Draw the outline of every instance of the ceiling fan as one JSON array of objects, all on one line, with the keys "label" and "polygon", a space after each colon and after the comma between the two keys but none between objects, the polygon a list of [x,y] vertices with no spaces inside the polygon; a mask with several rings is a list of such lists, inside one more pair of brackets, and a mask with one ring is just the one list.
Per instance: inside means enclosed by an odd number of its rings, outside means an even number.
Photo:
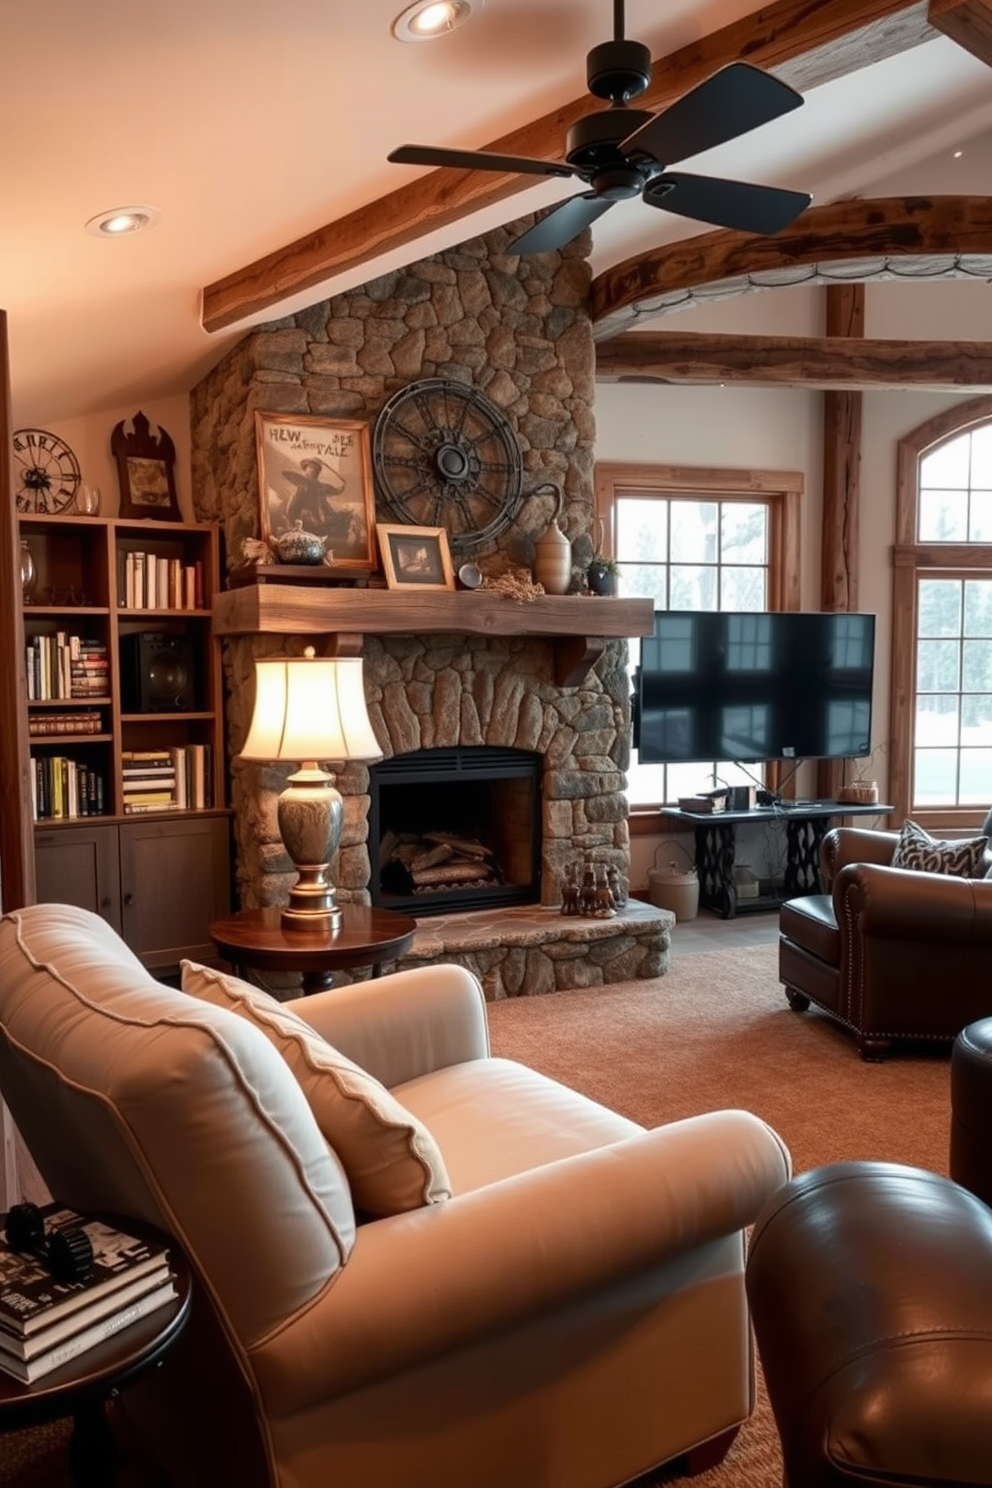
[{"label": "ceiling fan", "polygon": [[557,206],[508,246],[507,252],[524,254],[554,251],[564,246],[618,202],[638,195],[646,204],[684,217],[750,233],[773,234],[793,221],[812,201],[809,194],[719,178],[670,171],[666,166],[738,137],[799,107],[804,98],[788,85],[744,62],[730,63],[657,115],[628,107],[629,101],[646,91],[652,77],[649,48],[624,38],[624,0],[614,0],[614,39],[593,48],[587,55],[587,81],[590,94],[609,101],[610,107],[581,117],[567,130],[565,159],[558,162],[495,153],[405,144],[389,153],[389,162],[577,178],[591,188]]}]

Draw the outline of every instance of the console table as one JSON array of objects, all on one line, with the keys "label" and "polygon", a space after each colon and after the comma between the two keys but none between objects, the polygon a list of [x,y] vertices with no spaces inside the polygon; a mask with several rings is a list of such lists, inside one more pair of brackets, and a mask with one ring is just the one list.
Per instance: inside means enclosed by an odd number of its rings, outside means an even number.
[{"label": "console table", "polygon": [[[739,811],[700,813],[665,807],[660,811],[663,818],[695,828],[695,864],[700,884],[700,905],[728,919],[738,912],[773,909],[793,897],[820,892],[819,847],[833,817],[886,816],[894,809],[890,805],[817,800]],[[734,882],[737,824],[762,822],[785,823],[787,859],[782,890],[747,898],[739,896]]]}]

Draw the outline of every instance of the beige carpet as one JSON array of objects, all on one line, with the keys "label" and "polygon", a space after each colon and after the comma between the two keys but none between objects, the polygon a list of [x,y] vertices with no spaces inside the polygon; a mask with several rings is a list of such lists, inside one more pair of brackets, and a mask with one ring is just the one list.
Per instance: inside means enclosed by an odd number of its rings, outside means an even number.
[{"label": "beige carpet", "polygon": [[[674,955],[670,974],[656,980],[500,1002],[489,1007],[493,1053],[522,1060],[648,1126],[698,1112],[732,1106],[750,1109],[774,1126],[790,1147],[796,1171],[841,1159],[886,1159],[946,1171],[949,1122],[949,1067],[946,1053],[904,1052],[879,1065],[867,1064],[859,1058],[852,1039],[822,1015],[792,1013],[777,981],[776,946]],[[759,1373],[758,1407],[722,1465],[692,1480],[697,1488],[781,1488],[781,1465],[777,1439]],[[1,1488],[67,1488],[62,1435],[48,1430],[0,1437]],[[122,1475],[121,1488],[149,1488],[149,1478],[132,1472]],[[668,1480],[653,1475],[641,1481],[641,1488]]]}]

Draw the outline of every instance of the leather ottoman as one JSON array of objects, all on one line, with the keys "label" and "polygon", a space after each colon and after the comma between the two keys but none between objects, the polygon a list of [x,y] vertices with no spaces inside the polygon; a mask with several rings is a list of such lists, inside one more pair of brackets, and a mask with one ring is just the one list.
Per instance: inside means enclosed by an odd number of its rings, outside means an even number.
[{"label": "leather ottoman", "polygon": [[992,1484],[992,1435],[989,1382],[992,1377],[992,1211],[966,1189],[935,1173],[888,1163],[852,1162],[819,1167],[792,1180],[765,1204],[752,1234],[746,1277],[757,1345],[781,1442],[786,1482],[792,1488],[825,1488],[843,1484],[941,1485]]},{"label": "leather ottoman", "polygon": [[970,1023],[958,1035],[952,1047],[951,1064],[951,1100],[950,1171],[953,1178],[992,1206],[992,1017]]}]

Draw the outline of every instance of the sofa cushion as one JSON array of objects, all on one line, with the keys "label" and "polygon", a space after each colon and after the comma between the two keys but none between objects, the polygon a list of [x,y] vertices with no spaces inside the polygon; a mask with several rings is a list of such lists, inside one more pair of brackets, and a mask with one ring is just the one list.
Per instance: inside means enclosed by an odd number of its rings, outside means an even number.
[{"label": "sofa cushion", "polygon": [[914,821],[908,820],[903,824],[892,861],[892,867],[947,874],[967,878],[982,878],[986,871],[985,854],[989,840],[985,836],[961,840],[944,840],[934,839]]},{"label": "sofa cushion", "polygon": [[183,992],[235,1012],[260,1028],[283,1056],[303,1090],[321,1132],[344,1166],[357,1208],[369,1216],[379,1217],[416,1208],[451,1197],[451,1188],[441,1152],[429,1130],[391,1095],[388,1089],[319,1036],[301,1018],[269,994],[234,977],[186,960],[181,963]]}]

